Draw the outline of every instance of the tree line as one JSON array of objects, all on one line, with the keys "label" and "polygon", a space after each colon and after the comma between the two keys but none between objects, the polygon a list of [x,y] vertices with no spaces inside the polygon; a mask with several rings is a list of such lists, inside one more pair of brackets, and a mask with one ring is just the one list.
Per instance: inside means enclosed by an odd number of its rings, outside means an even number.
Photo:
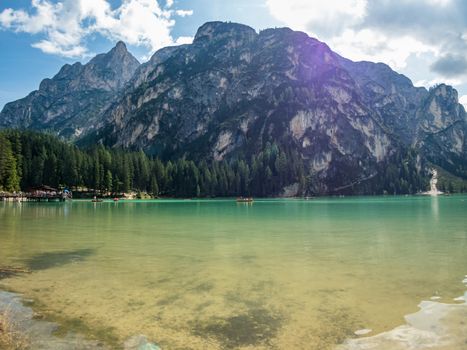
[{"label": "tree line", "polygon": [[84,149],[63,141],[52,135],[28,131],[7,130],[0,132],[0,191],[14,192],[45,184],[57,188],[67,187],[73,190],[85,190],[100,193],[123,193],[131,191],[139,191],[148,193],[154,196],[192,197],[239,196],[268,196],[279,192],[281,188],[299,178],[304,179],[304,168],[297,154],[287,154],[279,149],[277,145],[269,144],[248,163],[243,160],[211,162],[202,161],[198,163],[182,158],[172,161],[163,162],[159,159],[150,157],[142,151],[133,151],[109,148],[99,145]]},{"label": "tree line", "polygon": [[[142,151],[132,151],[96,145],[86,148],[79,148],[73,144],[65,142],[50,134],[28,131],[6,130],[0,132],[0,191],[14,192],[41,185],[47,185],[57,188],[67,187],[75,191],[88,191],[96,193],[127,193],[131,191],[144,192],[154,196],[181,197],[254,196],[272,196],[280,194],[285,186],[296,184],[298,193],[304,195],[322,194],[327,192],[321,190],[324,180],[307,170],[302,158],[294,148],[281,147],[273,142],[267,142],[259,153],[246,157],[241,157],[229,161],[197,162],[183,158],[163,162],[158,158],[150,157]],[[378,164],[376,176],[338,191],[331,191],[333,183],[327,183],[328,194],[411,194],[427,189],[428,178],[417,170],[417,154],[414,150],[408,149],[395,154],[392,158]],[[447,183],[442,187],[451,191],[466,191],[464,180],[461,187]]]}]

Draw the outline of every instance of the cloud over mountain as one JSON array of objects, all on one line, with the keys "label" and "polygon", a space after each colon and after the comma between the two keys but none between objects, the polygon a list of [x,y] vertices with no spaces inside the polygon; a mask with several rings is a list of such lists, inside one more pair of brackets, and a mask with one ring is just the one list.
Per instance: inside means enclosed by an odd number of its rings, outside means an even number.
[{"label": "cloud over mountain", "polygon": [[454,77],[467,74],[467,61],[464,56],[448,54],[441,57],[435,62],[431,65],[431,69],[436,72],[438,72],[444,76],[449,77]]},{"label": "cloud over mountain", "polygon": [[114,41],[122,40],[131,45],[146,47],[149,53],[168,45],[174,44],[178,39],[172,37],[171,31],[177,17],[183,17],[192,15],[193,11],[182,9],[172,9],[173,1],[168,1],[164,8],[155,0],[123,0],[119,6],[114,8],[109,0],[66,0],[55,2],[48,0],[32,0],[30,10],[6,8],[0,14],[0,28],[37,35],[40,39],[32,45],[47,53],[68,57],[82,57],[91,55],[86,45],[85,39],[97,34]]},{"label": "cloud over mountain", "polygon": [[466,73],[466,61],[462,58],[467,55],[467,2],[460,0],[402,0],[397,2],[386,0],[329,0],[324,2],[315,0],[266,0],[267,5],[272,15],[287,25],[304,31],[326,41],[339,52],[353,59],[364,60],[383,61],[396,68],[404,68],[411,56],[429,54],[434,57],[431,72],[446,78],[453,78],[453,76]]}]

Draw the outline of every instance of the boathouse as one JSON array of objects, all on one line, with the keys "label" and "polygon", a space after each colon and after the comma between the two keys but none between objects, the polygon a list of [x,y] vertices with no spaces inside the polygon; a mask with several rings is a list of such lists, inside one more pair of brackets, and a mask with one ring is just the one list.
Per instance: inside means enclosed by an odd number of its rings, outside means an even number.
[{"label": "boathouse", "polygon": [[58,195],[59,195],[59,190],[49,186],[45,185],[39,185],[41,186],[37,186],[29,188],[27,192],[32,197],[38,197],[36,198],[42,197],[46,198],[47,197],[54,197]]}]

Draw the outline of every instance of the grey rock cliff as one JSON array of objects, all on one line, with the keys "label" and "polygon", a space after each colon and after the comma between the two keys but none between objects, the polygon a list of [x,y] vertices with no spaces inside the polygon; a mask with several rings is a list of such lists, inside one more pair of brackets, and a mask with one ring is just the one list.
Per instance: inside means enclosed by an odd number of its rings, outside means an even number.
[{"label": "grey rock cliff", "polygon": [[0,127],[11,127],[53,131],[64,137],[76,138],[85,134],[100,124],[102,113],[116,98],[125,85],[133,76],[139,65],[138,61],[128,52],[124,43],[120,41],[114,48],[107,53],[98,55],[86,64],[76,63],[72,65],[66,64],[60,70],[52,79],[44,79],[41,83],[39,89],[30,93],[27,97],[7,104],[0,114]]},{"label": "grey rock cliff", "polygon": [[204,25],[198,30],[193,44],[161,51],[154,56],[155,63],[150,66],[140,84],[127,91],[119,102],[106,111],[107,125],[94,136],[110,145],[141,148],[167,159],[183,156],[196,159],[220,160],[253,155],[261,150],[267,141],[279,143],[283,147],[296,149],[309,167],[309,171],[325,182],[325,189],[375,176],[378,163],[388,161],[402,149],[415,148],[429,160],[439,165],[452,164],[450,170],[459,175],[465,174],[466,155],[465,136],[466,115],[452,88],[442,85],[430,91],[414,86],[408,78],[395,72],[383,63],[353,62],[336,55],[327,45],[300,32],[295,32],[287,28],[269,29],[258,34],[250,27],[232,23],[212,22]]},{"label": "grey rock cliff", "polygon": [[[466,150],[467,116],[453,88],[443,84],[429,90],[414,86],[409,79],[381,63],[353,62],[336,54],[324,43],[287,28],[268,29],[257,33],[250,27],[236,23],[208,22],[199,29],[192,44],[161,49],[146,63],[138,67],[127,54],[98,56],[87,65],[65,66],[53,80],[43,81],[40,89],[24,99],[5,106],[1,119],[4,126],[51,127],[63,134],[76,134],[80,128],[87,128],[79,142],[84,144],[99,142],[112,146],[141,149],[165,159],[175,159],[183,156],[197,160],[217,161],[239,158],[252,159],[270,142],[299,155],[316,184],[318,192],[328,192],[385,175],[388,164],[395,163],[402,167],[403,154],[415,151],[418,171],[423,172],[423,164],[430,161],[458,176],[467,177],[467,154]],[[106,65],[96,61],[113,61],[126,58],[125,74],[118,75],[99,68]],[[64,93],[75,89],[82,95],[76,100]],[[72,116],[72,123],[62,119],[63,115]],[[124,51],[117,45],[114,51]],[[96,128],[89,127],[89,119]]]}]

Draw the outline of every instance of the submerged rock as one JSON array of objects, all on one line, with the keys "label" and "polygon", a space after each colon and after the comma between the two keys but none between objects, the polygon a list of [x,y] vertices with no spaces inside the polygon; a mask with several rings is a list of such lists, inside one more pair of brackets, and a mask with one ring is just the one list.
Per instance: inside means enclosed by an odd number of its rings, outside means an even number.
[{"label": "submerged rock", "polygon": [[39,319],[34,311],[29,307],[23,305],[21,296],[17,294],[8,292],[0,291],[0,315],[4,316],[8,323],[10,332],[14,332],[18,339],[22,343],[28,343],[26,348],[37,350],[106,350],[111,349],[96,340],[88,340],[82,335],[69,332],[63,337],[56,336],[55,332],[59,329],[59,325],[55,323]]},{"label": "submerged rock", "polygon": [[66,251],[56,251],[46,252],[40,253],[29,258],[25,262],[29,269],[33,271],[39,270],[43,270],[51,268],[58,267],[64,265],[83,261],[87,258],[95,253],[95,249],[83,248],[85,249],[78,249]]},{"label": "submerged rock", "polygon": [[148,341],[147,337],[143,335],[137,335],[130,338],[125,342],[124,347],[125,350],[161,350],[161,348],[157,345]]}]

